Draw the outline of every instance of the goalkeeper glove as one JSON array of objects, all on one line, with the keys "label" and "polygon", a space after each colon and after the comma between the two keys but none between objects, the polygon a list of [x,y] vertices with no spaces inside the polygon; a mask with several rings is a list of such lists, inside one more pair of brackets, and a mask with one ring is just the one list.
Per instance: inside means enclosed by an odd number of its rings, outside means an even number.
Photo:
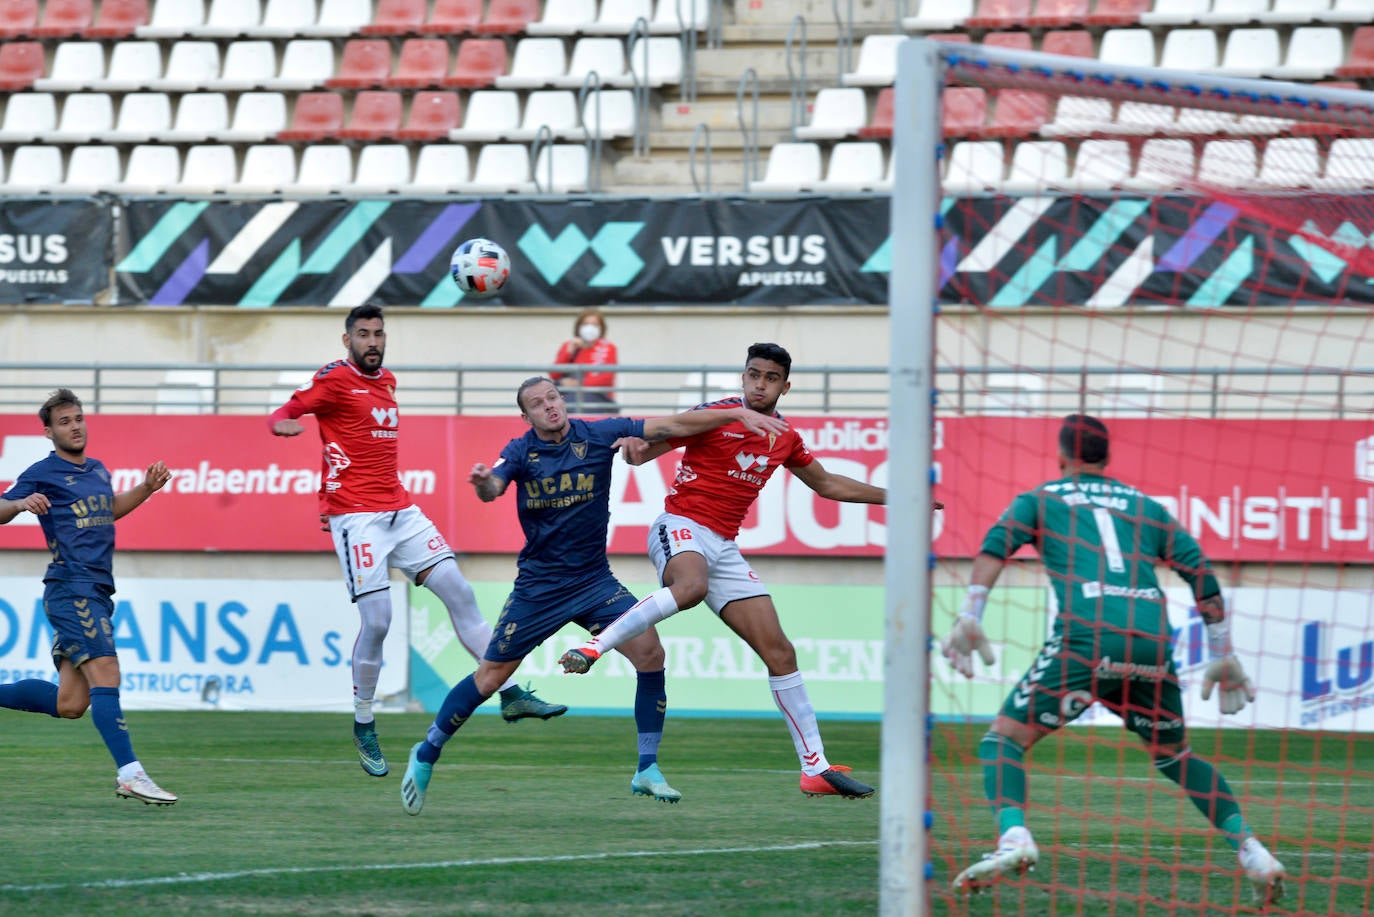
[{"label": "goalkeeper glove", "polygon": [[1228,715],[1240,712],[1248,702],[1253,702],[1256,698],[1256,691],[1238,659],[1232,654],[1211,661],[1204,672],[1201,693],[1203,701],[1210,699],[1213,688],[1219,686],[1219,704],[1221,713]]},{"label": "goalkeeper glove", "polygon": [[942,653],[954,669],[966,677],[972,677],[972,652],[976,649],[985,665],[992,665],[995,660],[990,644],[983,631],[980,621],[988,593],[987,587],[976,585],[969,587],[965,603],[952,629],[942,641]]}]

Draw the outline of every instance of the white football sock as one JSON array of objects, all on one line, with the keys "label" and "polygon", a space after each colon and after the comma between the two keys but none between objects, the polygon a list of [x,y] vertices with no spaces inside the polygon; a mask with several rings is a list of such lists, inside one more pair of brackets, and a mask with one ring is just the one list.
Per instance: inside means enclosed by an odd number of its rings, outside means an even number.
[{"label": "white football sock", "polygon": [[677,613],[679,609],[676,601],[668,587],[662,587],[638,602],[589,641],[587,645],[595,648],[603,655],[623,643],[643,633],[658,623]]},{"label": "white football sock", "polygon": [[769,677],[769,682],[776,705],[781,712],[791,734],[803,773],[812,776],[822,773],[831,767],[825,755],[814,710],[809,698],[800,671],[786,675]]},{"label": "white football sock", "polygon": [[360,627],[352,653],[352,675],[354,684],[355,712],[355,721],[366,724],[373,721],[371,703],[374,698],[383,660],[383,643],[389,629],[392,611],[389,589],[365,594],[358,598],[356,603],[360,617]]},{"label": "white football sock", "polygon": [[[430,570],[423,584],[438,596],[447,610],[456,635],[464,648],[480,664],[494,632],[482,615],[478,607],[472,587],[462,575],[455,560],[447,557]],[[505,690],[515,684],[513,676],[501,686],[500,690]]]}]

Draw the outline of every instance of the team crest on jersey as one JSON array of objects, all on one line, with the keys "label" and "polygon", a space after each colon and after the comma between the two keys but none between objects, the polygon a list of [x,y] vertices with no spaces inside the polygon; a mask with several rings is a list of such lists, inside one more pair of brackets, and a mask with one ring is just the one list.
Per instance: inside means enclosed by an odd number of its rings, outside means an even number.
[{"label": "team crest on jersey", "polygon": [[537,464],[539,461],[539,456],[538,452],[531,450],[527,455],[527,462],[531,464]]},{"label": "team crest on jersey", "polygon": [[768,448],[771,453],[776,443],[777,438],[777,434],[773,433],[768,433]]},{"label": "team crest on jersey", "polygon": [[588,445],[586,442],[573,442],[571,446],[572,451],[576,458],[580,460],[586,457]]},{"label": "team crest on jersey", "polygon": [[75,481],[75,475],[67,475],[64,479],[64,483],[69,487],[74,485]]}]

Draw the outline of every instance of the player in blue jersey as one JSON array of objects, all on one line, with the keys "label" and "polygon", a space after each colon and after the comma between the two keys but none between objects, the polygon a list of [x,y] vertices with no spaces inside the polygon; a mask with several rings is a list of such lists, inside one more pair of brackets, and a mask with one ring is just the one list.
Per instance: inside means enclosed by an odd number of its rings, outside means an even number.
[{"label": "player in blue jersey", "polygon": [[[570,419],[564,397],[550,379],[535,376],[520,385],[515,399],[531,430],[507,444],[494,466],[476,463],[469,477],[481,501],[494,501],[514,483],[518,499],[517,513],[527,541],[519,556],[516,580],[479,667],[450,690],[424,740],[412,747],[401,791],[404,810],[413,816],[421,812],[434,765],[444,746],[471,714],[512,674],[527,655],[566,624],[573,621],[594,634],[635,604],[635,597],[612,575],[606,552],[612,460],[622,441],[633,437],[652,442],[704,432],[737,421],[759,436],[780,435],[788,429],[784,421],[740,407],[731,410],[701,411],[644,420],[618,417],[595,420]],[[634,714],[638,734],[639,762],[630,787],[635,794],[675,803],[682,795],[666,783],[656,761],[666,710],[664,649],[652,628],[617,646],[638,672]]]},{"label": "player in blue jersey", "polygon": [[37,412],[54,451],[27,469],[0,499],[0,524],[8,523],[25,510],[37,515],[52,558],[44,576],[44,611],[55,633],[51,656],[60,676],[57,684],[37,678],[0,686],[0,707],[77,719],[90,708],[94,724],[118,766],[116,794],[150,804],[171,805],[179,798],[151,781],[134,753],[119,700],[120,673],[112,627],[114,582],[112,572],[115,537],[114,522],[132,511],[168,482],[172,476],[161,461],[148,466],[143,483],[116,495],[109,474],[101,462],[86,455],[87,431],[81,401],[66,388],[54,391]]}]

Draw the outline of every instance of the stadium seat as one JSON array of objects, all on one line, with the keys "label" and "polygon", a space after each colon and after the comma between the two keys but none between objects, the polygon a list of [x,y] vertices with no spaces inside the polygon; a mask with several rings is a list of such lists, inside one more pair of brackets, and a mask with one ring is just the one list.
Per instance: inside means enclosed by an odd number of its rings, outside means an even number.
[{"label": "stadium seat", "polygon": [[1068,184],[1068,159],[1065,144],[1057,141],[1025,141],[1016,144],[1012,155],[1009,173],[1003,184],[1003,190],[1010,192],[1024,192],[1028,193],[1043,192],[1049,188],[1062,187]]},{"label": "stadium seat", "polygon": [[46,142],[65,144],[89,144],[95,136],[114,130],[114,107],[111,97],[105,93],[73,93],[67,95],[63,102],[61,118],[55,130],[44,138]]},{"label": "stadium seat", "polygon": [[208,194],[224,191],[237,180],[238,173],[237,158],[234,147],[227,145],[195,145],[187,150],[180,180],[168,190],[182,194]]},{"label": "stadium seat", "polygon": [[633,134],[636,120],[633,91],[625,89],[604,89],[599,92],[589,93],[583,104],[581,136],[600,137],[604,139],[629,136]]},{"label": "stadium seat", "polygon": [[[982,42],[983,46],[1004,48],[1012,50],[1032,50],[1032,41],[1030,32],[1017,31],[1019,32],[991,32],[984,35]],[[950,41],[963,40],[969,36],[961,33],[944,36],[928,36],[934,39]]]},{"label": "stadium seat", "polygon": [[901,42],[907,40],[905,35],[878,34],[866,36],[860,45],[855,71],[842,75],[841,84],[848,86],[881,86],[890,85],[895,81],[897,49]]},{"label": "stadium seat", "polygon": [[1113,104],[1110,99],[1078,96],[1061,96],[1056,106],[1054,119],[1041,130],[1048,137],[1083,136],[1112,131],[1114,123]]},{"label": "stadium seat", "polygon": [[[682,45],[679,37],[652,36],[646,40],[637,38],[631,41],[626,56],[630,74],[623,80],[622,85],[631,86],[637,81],[655,88],[682,82],[683,66]],[[647,41],[647,45],[641,45],[641,41]]]},{"label": "stadium seat", "polygon": [[[1359,78],[1374,77],[1374,26],[1363,26],[1356,29],[1352,38],[1348,56],[1343,65],[1336,68],[1335,76],[1339,78]],[[0,46],[0,54],[5,49]]]},{"label": "stadium seat", "polygon": [[113,46],[108,75],[92,84],[104,91],[117,92],[129,92],[148,88],[163,76],[163,61],[161,47],[156,41],[120,41]]},{"label": "stadium seat", "polygon": [[1159,408],[1161,381],[1158,375],[1147,373],[1111,373],[1095,377],[1097,390],[1095,411],[1098,415],[1112,417],[1147,417]]},{"label": "stadium seat", "polygon": [[1092,58],[1096,56],[1093,45],[1093,38],[1089,32],[1076,30],[1048,31],[1042,38],[1040,50],[1044,53],[1078,57]]},{"label": "stadium seat", "polygon": [[1178,111],[1172,106],[1134,101],[1123,101],[1120,105],[1112,129],[1114,133],[1137,135],[1150,135],[1174,132]]},{"label": "stadium seat", "polygon": [[794,193],[811,188],[822,179],[822,160],[820,146],[814,141],[777,143],[770,149],[763,178],[752,182],[748,191],[762,193]]},{"label": "stadium seat", "polygon": [[36,143],[57,128],[58,112],[55,95],[50,93],[26,92],[9,96],[5,108],[3,121],[0,125],[0,143],[19,144]]},{"label": "stadium seat", "polygon": [[148,24],[136,28],[135,35],[141,39],[164,39],[183,38],[203,24],[205,12],[203,2],[199,0],[156,0]]},{"label": "stadium seat", "polygon": [[1318,21],[1331,9],[1332,0],[1273,0],[1272,7],[1261,15],[1261,21],[1267,24],[1302,24]]},{"label": "stadium seat", "polygon": [[1109,28],[1129,27],[1139,24],[1142,15],[1150,10],[1150,0],[1098,0],[1093,11],[1081,20],[1083,24],[1090,27]]},{"label": "stadium seat", "polygon": [[484,0],[435,0],[434,6],[427,21],[423,25],[420,31],[426,34],[461,34],[470,33],[480,23],[484,6]]},{"label": "stadium seat", "polygon": [[257,39],[231,42],[226,49],[222,75],[210,84],[214,89],[230,91],[244,91],[258,89],[274,82],[277,76],[277,66],[275,44],[271,40]]},{"label": "stadium seat", "polygon": [[465,39],[458,48],[452,73],[444,81],[445,86],[464,88],[484,88],[494,85],[496,79],[505,74],[508,66],[507,48],[504,40],[497,38],[476,39]]},{"label": "stadium seat", "polygon": [[836,143],[831,149],[824,179],[814,184],[814,190],[820,192],[835,193],[869,191],[876,189],[882,184],[884,169],[884,157],[881,143],[869,141]]},{"label": "stadium seat", "polygon": [[1120,187],[1126,183],[1131,173],[1131,160],[1128,142],[1124,140],[1088,139],[1079,144],[1075,157],[1073,170],[1065,187],[1069,190],[1078,192],[1108,190]]},{"label": "stadium seat", "polygon": [[1345,58],[1343,39],[1340,28],[1332,26],[1302,26],[1292,30],[1288,37],[1287,54],[1282,66],[1268,68],[1265,75],[1276,79],[1287,80],[1320,80],[1330,77]]},{"label": "stadium seat", "polygon": [[133,147],[128,156],[123,179],[113,190],[125,193],[158,193],[170,190],[180,180],[181,170],[180,152],[174,146],[146,144]]},{"label": "stadium seat", "polygon": [[149,0],[102,0],[97,17],[93,25],[84,32],[85,37],[107,39],[132,37],[137,28],[146,24],[149,18]]},{"label": "stadium seat", "polygon": [[1034,373],[1011,372],[1007,373],[987,373],[984,378],[982,414],[990,416],[1035,416],[1045,414],[1045,378]]},{"label": "stadium seat", "polygon": [[1034,11],[1030,17],[1029,24],[1031,28],[1063,28],[1077,25],[1085,21],[1089,14],[1090,0],[1036,0]]},{"label": "stadium seat", "polygon": [[1326,159],[1325,168],[1318,186],[1325,189],[1348,190],[1374,188],[1374,138],[1337,138],[1332,141]]},{"label": "stadium seat", "polygon": [[64,168],[62,152],[59,147],[48,145],[24,145],[14,148],[11,157],[10,167],[6,182],[0,189],[6,194],[26,194],[52,192],[63,182]]},{"label": "stadium seat", "polygon": [[460,144],[430,144],[420,148],[416,158],[415,173],[407,190],[412,193],[429,194],[450,193],[461,189],[468,183],[470,175],[470,161],[467,148]]},{"label": "stadium seat", "polygon": [[1155,0],[1152,9],[1140,15],[1140,24],[1148,26],[1183,26],[1196,24],[1200,16],[1208,12],[1210,7],[1209,0]]},{"label": "stadium seat", "polygon": [[355,179],[344,190],[351,194],[382,194],[399,193],[411,184],[411,164],[409,148],[403,144],[368,144],[361,149],[358,157]]},{"label": "stadium seat", "polygon": [[348,146],[335,144],[314,144],[306,147],[301,157],[297,181],[283,189],[294,193],[315,194],[340,193],[353,182],[354,170],[352,151]]},{"label": "stadium seat", "polygon": [[795,128],[795,136],[799,139],[834,139],[856,136],[865,123],[866,111],[866,98],[863,88],[823,88],[818,92],[812,105],[812,112],[809,124]]},{"label": "stadium seat", "polygon": [[1001,141],[966,141],[952,145],[943,185],[944,191],[954,194],[962,194],[995,191],[1000,189],[1005,177],[1005,157]]},{"label": "stadium seat", "polygon": [[1218,71],[1231,76],[1256,78],[1265,72],[1280,65],[1282,61],[1278,33],[1274,28],[1242,28],[1229,31]]},{"label": "stadium seat", "polygon": [[192,41],[178,41],[173,45],[169,54],[165,74],[161,79],[151,81],[147,84],[150,88],[172,92],[189,92],[213,86],[218,82],[221,66],[220,47],[215,41]]},{"label": "stadium seat", "polygon": [[490,0],[485,17],[472,31],[477,34],[499,34],[516,35],[524,32],[529,24],[540,17],[541,9],[540,0]]},{"label": "stadium seat", "polygon": [[1012,138],[1029,137],[1039,133],[1050,118],[1050,99],[1042,93],[1023,90],[1002,89],[993,96],[994,105],[990,122],[982,134],[990,138]]},{"label": "stadium seat", "polygon": [[39,0],[11,0],[0,5],[0,41],[9,41],[19,38],[32,36],[39,17]]},{"label": "stadium seat", "polygon": [[581,33],[597,19],[597,0],[546,0],[542,14],[539,19],[529,23],[525,30],[526,34],[537,36],[572,36]]},{"label": "stadium seat", "polygon": [[287,107],[285,95],[279,92],[253,92],[239,94],[235,101],[233,119],[228,130],[217,134],[214,139],[226,143],[262,143],[287,127]]},{"label": "stadium seat", "polygon": [[1101,61],[1130,66],[1156,67],[1154,36],[1148,29],[1108,29],[1102,36],[1098,57]]},{"label": "stadium seat", "polygon": [[450,131],[461,124],[461,105],[459,93],[450,91],[420,91],[413,97],[406,123],[396,134],[398,139],[413,141],[430,141],[446,139]]},{"label": "stadium seat", "polygon": [[419,32],[424,23],[426,12],[426,0],[377,0],[376,12],[371,22],[361,27],[359,31],[362,35],[377,36],[389,36],[410,34]]},{"label": "stadium seat", "polygon": [[945,137],[966,137],[980,135],[986,125],[987,113],[987,94],[984,89],[975,87],[955,86],[943,90],[941,112],[942,132]]},{"label": "stadium seat", "polygon": [[1185,139],[1152,138],[1144,141],[1139,154],[1135,171],[1123,185],[1126,189],[1143,190],[1170,190],[1183,187],[1192,181],[1195,171],[1195,156],[1192,142]]},{"label": "stadium seat", "polygon": [[307,92],[298,96],[292,113],[290,126],[276,134],[277,139],[283,142],[314,142],[339,136],[343,128],[344,112],[344,100],[341,94],[329,92]]},{"label": "stadium seat", "polygon": [[555,144],[543,145],[536,156],[532,170],[532,178],[539,193],[567,194],[586,191],[588,186],[588,175],[589,159],[587,149],[583,144]]},{"label": "stadium seat", "polygon": [[172,143],[205,143],[213,136],[221,134],[229,129],[229,108],[227,94],[216,92],[183,94],[178,102],[175,120],[171,129],[162,133],[160,139]]},{"label": "stadium seat", "polygon": [[1320,19],[1325,22],[1342,23],[1364,24],[1374,21],[1374,0],[1334,0],[1331,10],[1321,15]]},{"label": "stadium seat", "polygon": [[111,189],[118,185],[123,174],[118,147],[106,145],[82,145],[72,148],[68,158],[66,179],[58,190],[64,193],[77,194],[91,194]]},{"label": "stadium seat", "polygon": [[110,142],[129,143],[165,142],[168,138],[163,135],[172,128],[171,100],[165,93],[130,93],[124,95],[121,102],[118,121],[114,126],[113,132],[107,138]]},{"label": "stadium seat", "polygon": [[390,88],[421,88],[442,85],[449,69],[448,42],[442,38],[410,38],[402,44],[395,73],[387,78],[384,85]]},{"label": "stadium seat", "polygon": [[973,13],[973,0],[920,0],[916,15],[902,18],[901,25],[904,31],[921,33],[926,32],[938,32],[961,27]]},{"label": "stadium seat", "polygon": [[401,93],[393,91],[374,91],[361,91],[355,96],[348,124],[339,134],[345,139],[371,141],[393,136],[401,127],[403,112],[403,98]]},{"label": "stadium seat", "polygon": [[261,24],[261,0],[210,0],[209,10],[204,25],[189,31],[198,37],[209,38],[234,38],[251,32]]},{"label": "stadium seat", "polygon": [[894,124],[895,92],[894,87],[885,87],[879,91],[875,103],[871,121],[857,132],[860,138],[883,139],[892,137]]},{"label": "stadium seat", "polygon": [[1320,175],[1320,162],[1318,144],[1314,137],[1280,137],[1269,140],[1262,155],[1258,178],[1259,186],[1278,188],[1311,188],[1317,186]]},{"label": "stadium seat", "polygon": [[315,89],[322,86],[334,74],[335,62],[332,44],[326,39],[295,39],[288,42],[283,53],[280,70],[276,79],[264,84],[264,89],[280,91],[295,91]]},{"label": "stadium seat", "polygon": [[326,87],[359,89],[382,86],[391,74],[391,55],[389,42],[385,39],[350,39],[344,46],[337,75],[325,81]]},{"label": "stadium seat", "polygon": [[1218,39],[1216,30],[1208,28],[1193,29],[1173,29],[1168,32],[1161,53],[1159,67],[1166,69],[1197,71],[1215,71],[1219,65]]},{"label": "stadium seat", "polygon": [[636,22],[642,18],[647,26],[654,16],[653,0],[601,0],[600,10],[594,21],[587,25],[583,31],[589,34],[626,36],[633,28]]},{"label": "stadium seat", "polygon": [[[105,56],[103,47],[99,42],[67,40],[58,44],[54,53],[50,76],[32,81],[33,87],[41,91],[54,91],[69,92],[86,90],[100,84],[105,75]],[[7,44],[5,48],[14,46]]]},{"label": "stadium seat", "polygon": [[154,414],[203,414],[214,413],[214,370],[169,370],[165,374],[162,382],[156,390]]},{"label": "stadium seat", "polygon": [[1031,9],[1031,0],[978,0],[974,13],[962,25],[967,29],[998,29],[1024,27],[1028,25]]},{"label": "stadium seat", "polygon": [[[706,29],[709,24],[710,10],[707,0],[657,0],[653,17],[648,23],[651,34],[674,34],[686,31],[700,31]],[[952,3],[958,0],[946,0]]]},{"label": "stadium seat", "polygon": [[480,149],[471,180],[463,188],[468,191],[493,193],[526,192],[535,190],[530,177],[531,172],[528,147],[522,144],[488,143]]},{"label": "stadium seat", "polygon": [[[603,85],[624,84],[627,73],[624,51],[624,44],[620,39],[604,37],[586,37],[576,40],[566,73],[551,81],[554,86],[573,89],[581,88],[590,73],[595,72]],[[673,42],[678,39],[666,39]]]},{"label": "stadium seat", "polygon": [[1212,0],[1211,8],[1197,17],[1197,23],[1204,26],[1219,25],[1242,25],[1248,23],[1261,21],[1269,6],[1269,0]]},{"label": "stadium seat", "polygon": [[288,39],[304,34],[315,25],[317,12],[315,0],[267,0],[261,23],[250,32],[254,37],[274,39]]},{"label": "stadium seat", "polygon": [[42,16],[39,23],[32,33],[35,37],[50,38],[66,38],[81,35],[91,26],[93,17],[93,7],[92,0],[46,0]]},{"label": "stadium seat", "polygon": [[240,194],[269,193],[278,193],[294,184],[296,177],[296,158],[292,147],[284,145],[264,144],[250,146],[245,153],[239,180],[230,185],[227,191]]},{"label": "stadium seat", "polygon": [[519,98],[517,92],[506,90],[479,90],[472,93],[467,102],[463,125],[449,133],[449,140],[456,142],[497,140],[507,136],[509,132],[518,128],[520,121]]},{"label": "stadium seat", "polygon": [[553,84],[553,80],[567,72],[567,62],[562,39],[547,37],[543,38],[522,38],[517,41],[512,59],[510,73],[496,78],[495,83],[498,88],[509,89],[537,88]]},{"label": "stadium seat", "polygon": [[529,93],[525,100],[525,106],[520,125],[504,135],[510,140],[531,141],[539,134],[541,127],[547,127],[555,139],[578,135],[581,131],[578,119],[576,94],[570,90],[540,90]]},{"label": "stadium seat", "polygon": [[1208,140],[1203,146],[1198,166],[1198,181],[1204,184],[1229,187],[1244,188],[1254,185],[1258,177],[1258,157],[1255,145],[1250,140],[1242,139]]},{"label": "stadium seat", "polygon": [[302,34],[314,37],[345,37],[358,34],[361,28],[372,20],[372,0],[322,0],[317,20],[313,26],[303,30]]}]

